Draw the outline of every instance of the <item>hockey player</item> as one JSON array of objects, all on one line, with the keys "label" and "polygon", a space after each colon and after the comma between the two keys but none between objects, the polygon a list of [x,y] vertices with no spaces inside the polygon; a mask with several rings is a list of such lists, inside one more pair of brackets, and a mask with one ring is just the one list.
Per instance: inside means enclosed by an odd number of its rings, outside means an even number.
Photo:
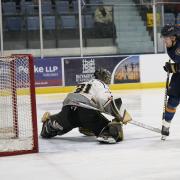
[{"label": "hockey player", "polygon": [[[58,114],[51,115],[47,112],[43,115],[42,120],[43,124],[41,134],[42,138],[49,138],[53,137],[57,135],[62,135],[70,131],[74,128],[79,127],[87,129],[91,132],[96,136],[98,141],[106,143],[115,143],[123,140],[123,135],[122,122],[119,121],[121,117],[117,109],[120,109],[121,103],[121,98],[114,100],[108,86],[106,85],[110,83],[111,74],[108,70],[102,68],[95,71],[94,75],[95,79],[90,80],[89,82],[82,83],[78,85],[74,93],[69,93],[63,102],[63,106],[61,112],[57,113]],[[114,120],[110,121],[104,116],[102,115],[101,111],[109,113],[116,117]],[[93,108],[87,108],[91,106]]]},{"label": "hockey player", "polygon": [[173,25],[166,25],[162,28],[161,33],[161,35],[163,38],[165,45],[167,48],[167,52],[170,58],[173,62],[174,63],[166,62],[164,68],[164,69],[166,72],[173,73],[171,78],[167,94],[169,97],[168,96],[168,101],[166,107],[162,124],[162,128],[161,132],[162,136],[162,140],[165,140],[168,135],[169,137],[169,132],[170,124],[173,118],[176,111],[176,107],[177,107],[180,101],[180,46],[179,33],[179,29],[177,26]]}]

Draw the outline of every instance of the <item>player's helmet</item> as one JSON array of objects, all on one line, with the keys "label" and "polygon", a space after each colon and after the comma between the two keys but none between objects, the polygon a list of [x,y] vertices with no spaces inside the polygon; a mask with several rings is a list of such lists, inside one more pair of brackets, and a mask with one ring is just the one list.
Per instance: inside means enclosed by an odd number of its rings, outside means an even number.
[{"label": "player's helmet", "polygon": [[166,37],[173,36],[177,36],[179,34],[178,31],[178,27],[174,25],[173,25],[168,24],[164,26],[161,30],[161,36]]},{"label": "player's helmet", "polygon": [[111,73],[107,70],[103,68],[99,68],[101,69],[97,69],[94,74],[96,80],[97,79],[98,79],[102,81],[107,84],[110,84],[111,78]]}]

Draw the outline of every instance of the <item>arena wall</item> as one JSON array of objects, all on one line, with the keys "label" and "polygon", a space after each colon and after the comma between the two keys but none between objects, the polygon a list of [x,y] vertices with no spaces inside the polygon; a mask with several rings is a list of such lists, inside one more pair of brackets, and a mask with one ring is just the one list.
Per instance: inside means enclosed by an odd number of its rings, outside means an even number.
[{"label": "arena wall", "polygon": [[[166,72],[163,70],[163,66],[168,59],[167,54],[144,54],[146,55],[123,56],[107,56],[81,57],[77,57],[63,58],[59,57],[45,58],[44,59],[42,64],[42,59],[38,58],[35,58],[35,66],[36,88],[36,94],[51,93],[64,93],[69,92],[75,89],[75,85],[71,82],[70,84],[66,85],[65,81],[65,74],[71,74],[72,72],[72,77],[69,76],[67,79],[71,79],[78,74],[76,71],[79,72],[83,71],[81,65],[78,64],[78,61],[86,60],[90,59],[95,59],[97,65],[95,66],[100,66],[104,67],[108,67],[115,61],[120,58],[118,66],[114,67],[112,74],[114,75],[115,71],[119,68],[119,64],[121,64],[126,59],[130,60],[135,57],[138,61],[139,80],[128,82],[124,81],[120,81],[120,83],[112,83],[110,86],[111,90],[132,89],[155,88],[163,88],[165,85],[166,76]],[[72,67],[67,73],[65,69],[69,67],[63,63],[71,65],[71,59],[76,64],[73,71]],[[100,65],[98,63],[101,61]],[[88,65],[86,64],[85,68]]]}]

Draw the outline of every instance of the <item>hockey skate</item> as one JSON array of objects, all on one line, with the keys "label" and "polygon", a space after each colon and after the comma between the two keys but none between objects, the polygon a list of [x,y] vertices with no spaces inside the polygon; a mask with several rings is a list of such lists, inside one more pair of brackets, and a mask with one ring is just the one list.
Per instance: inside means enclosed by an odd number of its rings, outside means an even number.
[{"label": "hockey skate", "polygon": [[103,129],[102,130],[98,137],[97,136],[97,140],[101,143],[111,144],[115,144],[116,142],[115,138],[110,135],[109,131],[109,127],[108,126]]},{"label": "hockey skate", "polygon": [[115,144],[116,142],[116,141],[113,137],[109,136],[104,136],[106,135],[97,137],[97,140],[101,143],[111,144]]},{"label": "hockey skate", "polygon": [[168,122],[164,120],[163,120],[161,134],[162,134],[161,139],[162,140],[166,140],[167,136],[169,136],[170,122]]}]

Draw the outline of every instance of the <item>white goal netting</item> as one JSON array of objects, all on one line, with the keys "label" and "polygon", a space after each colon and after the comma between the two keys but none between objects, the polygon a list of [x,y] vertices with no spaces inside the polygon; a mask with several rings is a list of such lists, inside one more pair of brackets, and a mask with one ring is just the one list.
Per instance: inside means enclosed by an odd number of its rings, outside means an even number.
[{"label": "white goal netting", "polygon": [[16,154],[16,152],[31,151],[35,149],[37,145],[37,141],[36,137],[37,135],[35,131],[37,130],[35,127],[37,123],[34,114],[33,116],[35,110],[33,106],[35,107],[35,96],[31,96],[34,91],[32,91],[32,84],[34,81],[32,80],[31,73],[33,66],[30,67],[30,60],[29,56],[25,56],[4,57],[0,57],[0,154],[12,153]]}]

